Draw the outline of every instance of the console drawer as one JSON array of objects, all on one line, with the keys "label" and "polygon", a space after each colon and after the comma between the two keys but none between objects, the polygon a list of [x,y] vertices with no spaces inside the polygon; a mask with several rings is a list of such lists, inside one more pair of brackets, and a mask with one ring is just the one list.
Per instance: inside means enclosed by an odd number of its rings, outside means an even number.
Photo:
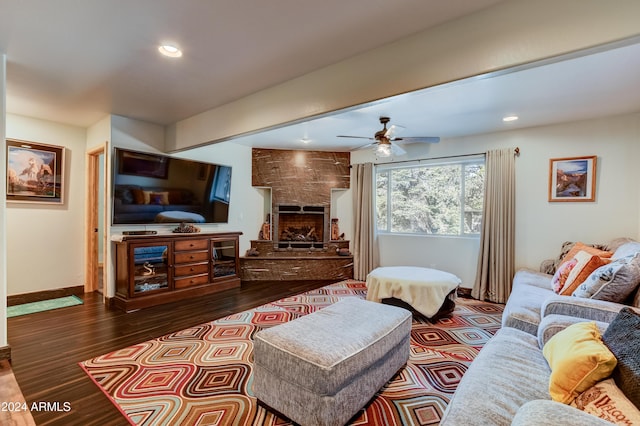
[{"label": "console drawer", "polygon": [[175,266],[174,271],[174,276],[176,277],[187,276],[192,275],[205,274],[209,272],[209,267],[208,263],[201,263],[199,264],[193,264],[189,265]]},{"label": "console drawer", "polygon": [[192,263],[199,262],[208,261],[208,251],[192,251],[190,252],[178,252],[174,253],[174,264]]},{"label": "console drawer", "polygon": [[178,279],[174,279],[175,288],[183,288],[191,286],[206,284],[209,282],[209,274],[204,274],[202,275],[192,276]]},{"label": "console drawer", "polygon": [[176,241],[174,244],[174,251],[200,250],[205,250],[208,248],[209,240],[205,239],[199,239],[197,240],[190,240]]}]

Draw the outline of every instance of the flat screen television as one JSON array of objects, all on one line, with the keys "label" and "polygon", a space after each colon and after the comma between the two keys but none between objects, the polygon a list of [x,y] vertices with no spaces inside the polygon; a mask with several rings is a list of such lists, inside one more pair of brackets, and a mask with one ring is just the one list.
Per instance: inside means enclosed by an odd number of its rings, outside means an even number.
[{"label": "flat screen television", "polygon": [[113,157],[113,204],[112,224],[117,225],[143,224],[192,223],[228,223],[231,181],[231,167],[222,165],[116,148]]}]

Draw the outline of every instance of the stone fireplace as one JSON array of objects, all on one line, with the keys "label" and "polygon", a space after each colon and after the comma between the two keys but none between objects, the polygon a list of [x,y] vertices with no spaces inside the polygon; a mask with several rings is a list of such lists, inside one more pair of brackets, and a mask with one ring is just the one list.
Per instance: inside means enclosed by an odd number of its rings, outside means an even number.
[{"label": "stone fireplace", "polygon": [[314,248],[323,249],[330,239],[329,224],[329,208],[324,206],[279,205],[274,208],[273,219],[273,236],[275,248],[283,249],[303,249]]},{"label": "stone fireplace", "polygon": [[252,153],[252,186],[270,189],[270,195],[266,200],[270,204],[264,214],[270,219],[259,234],[264,238],[251,241],[251,248],[241,260],[241,278],[245,281],[274,280],[339,280],[353,277],[353,257],[349,252],[349,241],[342,239],[331,240],[331,214],[339,219],[340,212],[332,209],[332,193],[336,190],[347,190],[350,185],[350,153],[337,152],[277,150],[253,148]]}]

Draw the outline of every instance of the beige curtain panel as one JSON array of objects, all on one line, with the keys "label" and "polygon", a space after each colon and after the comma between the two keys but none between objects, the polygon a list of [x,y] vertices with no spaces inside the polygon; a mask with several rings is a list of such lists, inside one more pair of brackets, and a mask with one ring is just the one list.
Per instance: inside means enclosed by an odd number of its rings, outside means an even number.
[{"label": "beige curtain panel", "polygon": [[513,148],[487,151],[485,165],[486,169],[484,205],[479,257],[476,278],[472,292],[473,298],[499,303],[505,303],[509,297],[515,266],[515,153]]},{"label": "beige curtain panel", "polygon": [[353,210],[355,215],[354,226],[353,251],[354,261],[354,278],[358,280],[365,280],[369,272],[375,268],[378,262],[376,238],[375,233],[375,220],[373,180],[373,163],[353,164],[354,182],[353,189],[355,193],[353,198],[354,202]]}]

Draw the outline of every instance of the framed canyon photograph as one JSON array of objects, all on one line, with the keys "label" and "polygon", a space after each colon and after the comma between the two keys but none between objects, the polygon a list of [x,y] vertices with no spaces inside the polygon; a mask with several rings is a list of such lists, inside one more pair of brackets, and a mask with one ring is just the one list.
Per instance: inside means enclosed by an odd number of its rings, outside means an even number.
[{"label": "framed canyon photograph", "polygon": [[64,159],[65,147],[19,140],[7,139],[7,202],[40,203],[63,204],[64,184]]},{"label": "framed canyon photograph", "polygon": [[596,170],[597,156],[584,156],[580,157],[560,158],[550,159],[549,182],[549,202],[595,202]]}]

